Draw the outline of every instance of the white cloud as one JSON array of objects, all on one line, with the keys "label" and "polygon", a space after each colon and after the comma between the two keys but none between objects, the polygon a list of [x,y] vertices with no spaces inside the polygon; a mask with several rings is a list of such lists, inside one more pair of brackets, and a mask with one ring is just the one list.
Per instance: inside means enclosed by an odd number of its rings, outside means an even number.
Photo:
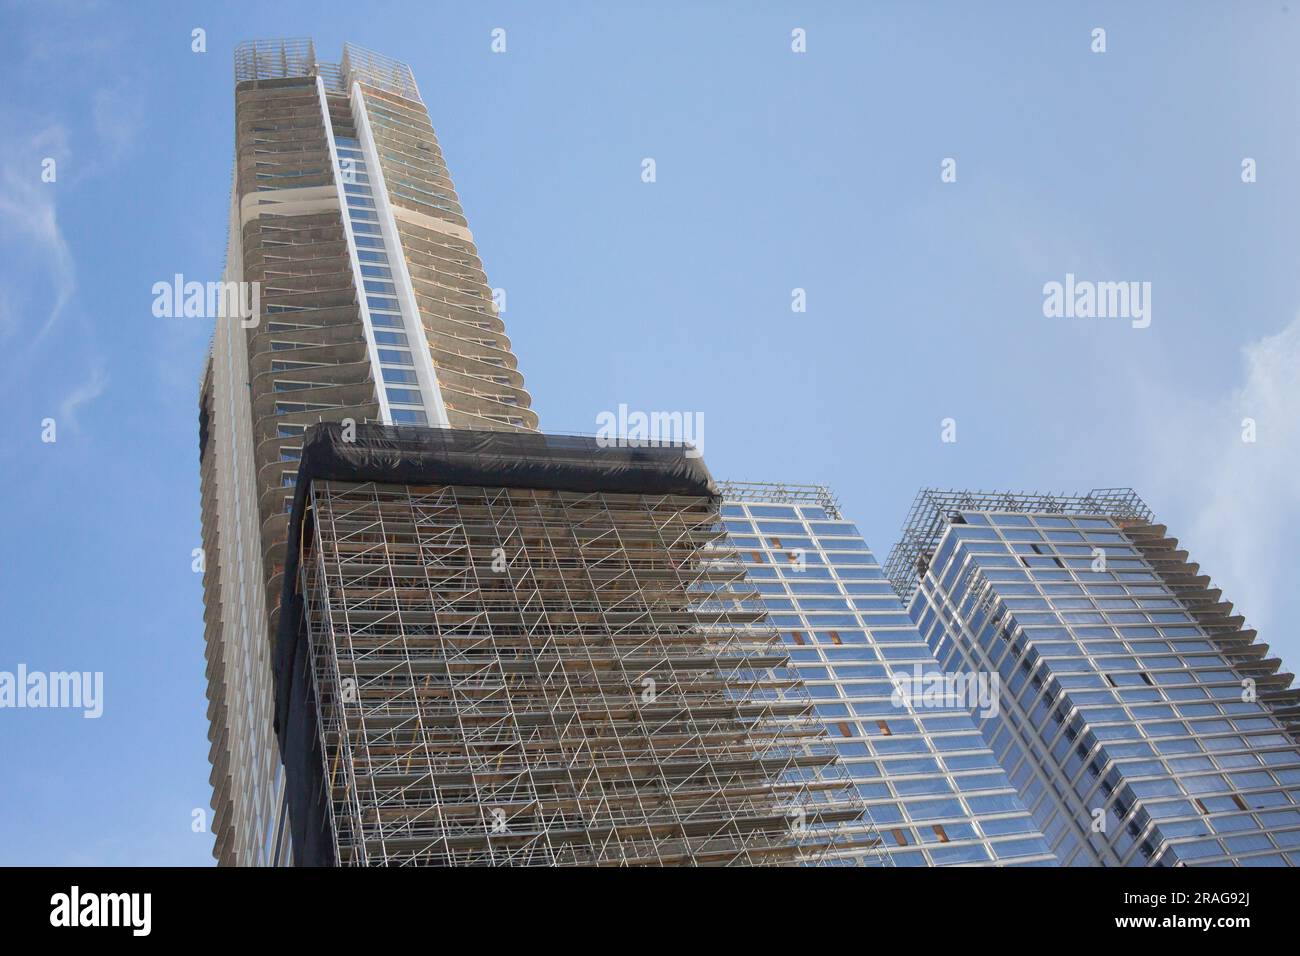
[{"label": "white cloud", "polygon": [[[1149,392],[1145,406],[1154,420],[1148,423],[1158,453],[1151,458],[1153,491],[1160,488],[1158,518],[1164,520],[1167,502],[1190,523],[1180,529],[1170,520],[1171,530],[1222,590],[1265,640],[1291,639],[1280,604],[1295,588],[1285,556],[1294,553],[1293,531],[1300,516],[1300,320],[1299,316],[1277,334],[1250,342],[1242,350],[1243,373],[1239,385],[1226,393],[1207,397],[1193,393],[1194,382]],[[1243,441],[1243,420],[1255,423],[1256,441]]]},{"label": "white cloud", "polygon": [[143,102],[123,85],[112,89],[102,88],[96,91],[92,98],[92,120],[94,128],[103,146],[108,164],[115,163],[131,149],[137,137],[143,119]]},{"label": "white cloud", "polygon": [[[76,283],[73,257],[58,222],[55,200],[59,184],[42,182],[42,159],[49,157],[61,162],[68,155],[66,134],[61,126],[50,126],[30,136],[26,142],[13,144],[7,151],[8,159],[0,173],[0,216],[5,222],[3,248],[6,259],[3,295],[7,313],[11,316],[21,307],[40,317],[34,333],[26,343],[29,350],[37,345],[54,327],[75,291]],[[32,271],[48,273],[50,291],[34,295],[26,288],[27,295],[14,286],[30,284]],[[0,332],[14,332],[19,324],[8,321]]]},{"label": "white cloud", "polygon": [[75,431],[79,429],[78,413],[80,408],[100,396],[108,385],[108,377],[101,365],[97,364],[92,369],[88,378],[77,385],[62,401],[59,406],[57,420],[60,426],[70,428]]}]

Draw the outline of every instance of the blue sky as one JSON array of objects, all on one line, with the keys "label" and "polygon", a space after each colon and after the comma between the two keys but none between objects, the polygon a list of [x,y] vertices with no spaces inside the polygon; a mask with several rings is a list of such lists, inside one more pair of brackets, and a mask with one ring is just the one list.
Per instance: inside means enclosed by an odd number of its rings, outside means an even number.
[{"label": "blue sky", "polygon": [[[199,537],[196,393],[211,321],[153,318],[151,285],[174,275],[216,280],[223,258],[233,136],[231,47],[241,39],[312,35],[326,60],[348,39],[410,63],[422,89],[492,284],[507,289],[506,323],[545,429],[595,432],[597,413],[619,407],[704,413],[706,460],[718,477],[829,483],[882,559],[922,485],[1061,491],[1133,485],[1278,652],[1299,663],[1297,559],[1288,538],[1300,511],[1300,278],[1294,264],[1300,229],[1300,8],[1289,3],[1001,4],[995,12],[960,3],[375,4],[6,3],[0,15],[6,145],[0,167],[0,470],[9,488],[0,500],[1,669],[104,671],[105,716],[86,721],[75,711],[0,711],[0,863],[209,863],[210,835],[191,832],[191,811],[209,806],[200,577],[190,570]],[[1043,284],[1079,279],[1151,282],[1151,324],[1043,317]],[[207,30],[207,53],[191,52],[193,28]],[[1106,29],[1106,53],[1090,52],[1093,28]],[[57,420],[57,442],[41,442],[42,419]],[[807,53],[789,49],[795,27],[807,30]],[[940,182],[940,163],[955,158],[957,182]],[[792,289],[806,289],[807,312],[791,312]],[[941,442],[942,419],[956,419],[957,442]],[[489,49],[494,27],[506,29],[506,53]],[[56,159],[57,181],[41,182],[43,158]],[[1257,182],[1242,183],[1242,159],[1256,160]],[[640,181],[645,157],[656,160],[657,182]],[[1256,419],[1257,442],[1242,442],[1244,417]]]}]

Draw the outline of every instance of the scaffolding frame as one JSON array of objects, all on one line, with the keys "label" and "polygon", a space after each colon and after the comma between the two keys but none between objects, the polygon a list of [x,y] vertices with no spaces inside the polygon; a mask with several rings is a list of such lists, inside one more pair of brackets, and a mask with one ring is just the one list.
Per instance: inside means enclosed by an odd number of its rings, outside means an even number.
[{"label": "scaffolding frame", "polygon": [[306,37],[248,40],[235,46],[234,55],[236,83],[268,81],[320,76],[328,92],[347,94],[354,83],[361,83],[418,102],[422,102],[412,71],[406,63],[354,44],[345,42],[338,63],[317,60],[313,39]]},{"label": "scaffolding frame", "polygon": [[982,491],[923,488],[917,495],[904,522],[899,541],[892,547],[883,571],[906,607],[915,592],[933,554],[953,517],[962,511],[979,511],[1094,516],[1153,521],[1153,513],[1132,488],[1099,488],[1082,495],[1001,491]]},{"label": "scaffolding frame", "polygon": [[725,549],[717,498],[454,486],[313,481],[299,567],[335,860],[341,865],[696,865],[813,863],[856,842],[871,846],[879,837],[844,830],[864,812],[796,674],[734,552]]},{"label": "scaffolding frame", "polygon": [[829,486],[822,484],[793,484],[773,482],[741,481],[718,481],[721,496],[725,499],[741,500],[757,504],[806,504],[822,507],[832,520],[840,520],[842,516],[838,500]]},{"label": "scaffolding frame", "polygon": [[297,37],[246,41],[236,45],[234,51],[235,75],[236,83],[312,76],[316,75],[318,65],[313,40],[308,37]]}]

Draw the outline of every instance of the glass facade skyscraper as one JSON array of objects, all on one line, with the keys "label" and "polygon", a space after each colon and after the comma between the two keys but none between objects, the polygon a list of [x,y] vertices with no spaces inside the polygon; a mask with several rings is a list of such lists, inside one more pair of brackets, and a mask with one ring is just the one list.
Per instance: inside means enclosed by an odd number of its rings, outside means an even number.
[{"label": "glass facade skyscraper", "polygon": [[874,827],[882,842],[876,850],[843,852],[840,862],[900,866],[1028,864],[1053,865],[1056,859],[961,702],[922,694],[916,674],[932,680],[940,669],[856,527],[842,516],[834,497],[826,487],[723,482],[723,514],[730,544],[739,554],[769,616],[790,651],[792,665],[816,702],[816,710],[868,810],[859,827]]},{"label": "glass facade skyscraper", "polygon": [[889,575],[941,668],[999,677],[1000,707],[977,721],[980,729],[1061,863],[1071,865],[1293,865],[1300,862],[1300,751],[1293,736],[1294,695],[1274,660],[1131,490],[1105,488],[1079,497],[922,491],[888,564]]}]

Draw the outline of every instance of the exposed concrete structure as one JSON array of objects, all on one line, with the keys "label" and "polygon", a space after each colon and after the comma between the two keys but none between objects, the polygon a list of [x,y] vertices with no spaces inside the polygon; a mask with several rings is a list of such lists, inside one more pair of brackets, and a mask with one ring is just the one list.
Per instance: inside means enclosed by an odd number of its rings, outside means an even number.
[{"label": "exposed concrete structure", "polygon": [[422,101],[408,67],[348,44],[338,64],[319,62],[310,39],[243,43],[235,53],[235,165],[226,267],[222,280],[260,284],[260,313],[248,320],[219,317],[200,395],[200,448],[206,573],[204,581],[215,853],[222,864],[259,864],[286,860],[279,761],[270,727],[270,685],[266,661],[281,592],[286,524],[303,432],[316,421],[405,422],[477,429],[534,430],[538,423]]}]

